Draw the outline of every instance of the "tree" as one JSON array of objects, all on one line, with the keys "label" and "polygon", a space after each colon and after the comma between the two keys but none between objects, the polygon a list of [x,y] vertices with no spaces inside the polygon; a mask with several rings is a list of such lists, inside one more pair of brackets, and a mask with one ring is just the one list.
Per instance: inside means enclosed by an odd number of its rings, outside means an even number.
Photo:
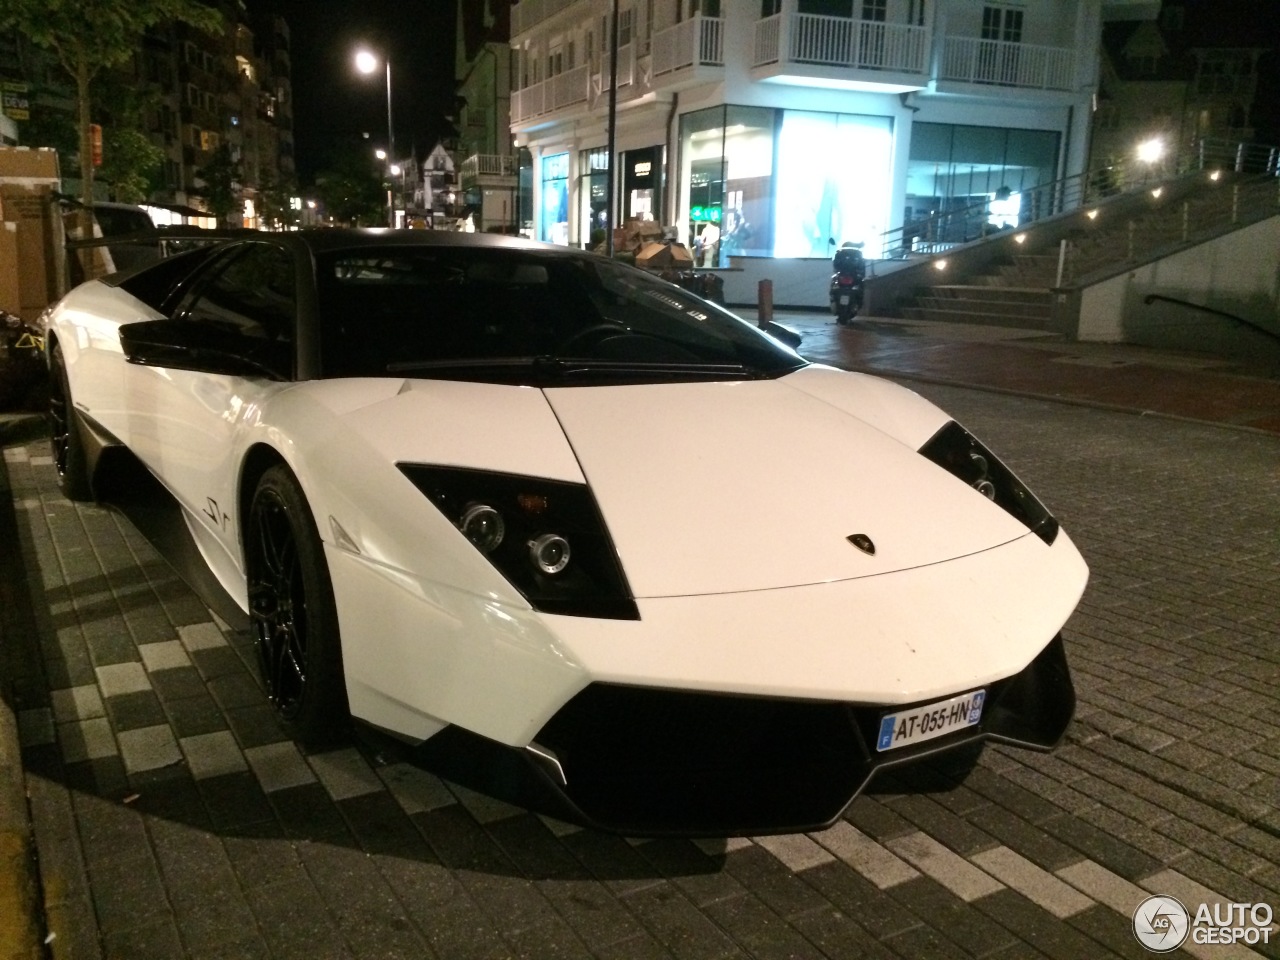
[{"label": "tree", "polygon": [[[240,161],[233,158],[229,146],[222,142],[215,150],[209,162],[197,169],[194,175],[204,184],[193,191],[197,196],[204,198],[209,209],[216,217],[220,225],[224,225],[232,213],[241,209],[241,191],[242,171]],[[240,225],[238,217],[236,225]]]},{"label": "tree", "polygon": [[349,153],[337,159],[332,169],[316,176],[316,192],[327,214],[337,223],[344,225],[383,225],[386,221],[386,189],[380,175],[372,167],[367,157],[356,153]]},{"label": "tree", "polygon": [[114,124],[104,129],[104,159],[102,167],[103,178],[112,184],[112,199],[127,203],[142,203],[148,199],[155,175],[160,171],[165,152],[153,144],[145,134],[136,128]]},{"label": "tree", "polygon": [[103,126],[103,162],[97,174],[111,185],[111,198],[120,202],[143,203],[158,184],[165,154],[144,132],[144,114],[147,108],[157,106],[159,98],[155,91],[137,84],[132,76],[119,71],[108,71],[95,87],[93,101],[94,115]]},{"label": "tree", "polygon": [[38,46],[52,51],[75,83],[78,114],[82,199],[86,206],[92,206],[91,85],[102,71],[125,62],[140,48],[143,35],[149,28],[165,22],[183,22],[212,33],[222,29],[222,18],[218,11],[196,0],[10,0],[0,0],[0,28],[16,28]]},{"label": "tree", "polygon": [[261,183],[258,191],[257,213],[262,223],[271,229],[287,229],[297,226],[300,216],[300,211],[294,208],[292,203],[293,199],[298,193],[295,182],[290,178],[267,173]]}]

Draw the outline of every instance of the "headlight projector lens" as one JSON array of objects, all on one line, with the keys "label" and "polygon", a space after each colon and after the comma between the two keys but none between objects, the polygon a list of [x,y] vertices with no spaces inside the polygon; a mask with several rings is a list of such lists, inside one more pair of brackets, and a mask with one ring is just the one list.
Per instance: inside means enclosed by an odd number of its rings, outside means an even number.
[{"label": "headlight projector lens", "polygon": [[530,558],[539,571],[547,575],[557,575],[566,568],[570,559],[570,547],[568,541],[558,534],[544,534],[529,542]]},{"label": "headlight projector lens", "polygon": [[485,553],[491,552],[502,542],[505,532],[505,524],[501,515],[495,508],[485,504],[472,503],[466,508],[461,519],[459,526],[464,535],[479,549]]}]

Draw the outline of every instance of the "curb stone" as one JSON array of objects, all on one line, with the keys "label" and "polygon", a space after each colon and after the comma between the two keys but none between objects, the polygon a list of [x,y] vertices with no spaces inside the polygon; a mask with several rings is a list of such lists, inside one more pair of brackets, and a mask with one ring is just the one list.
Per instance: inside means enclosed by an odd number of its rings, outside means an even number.
[{"label": "curb stone", "polygon": [[[38,960],[46,955],[41,940],[42,922],[37,860],[11,688],[11,640],[4,634],[9,619],[0,614],[0,960]],[[0,608],[6,608],[19,600],[10,594],[10,584],[23,581],[7,571],[20,560],[14,555],[17,541],[8,473],[0,456],[0,602]],[[37,416],[0,416],[0,449],[12,442],[26,442],[42,427]]]}]

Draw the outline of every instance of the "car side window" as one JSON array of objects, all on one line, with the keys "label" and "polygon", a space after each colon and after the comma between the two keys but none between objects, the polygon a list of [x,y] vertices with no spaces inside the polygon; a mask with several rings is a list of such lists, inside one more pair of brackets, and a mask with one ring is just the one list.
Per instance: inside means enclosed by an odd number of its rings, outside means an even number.
[{"label": "car side window", "polygon": [[245,336],[292,344],[295,336],[297,301],[292,258],[287,252],[268,244],[247,243],[242,250],[214,268],[214,275],[202,283],[183,311],[187,320],[217,325]]}]

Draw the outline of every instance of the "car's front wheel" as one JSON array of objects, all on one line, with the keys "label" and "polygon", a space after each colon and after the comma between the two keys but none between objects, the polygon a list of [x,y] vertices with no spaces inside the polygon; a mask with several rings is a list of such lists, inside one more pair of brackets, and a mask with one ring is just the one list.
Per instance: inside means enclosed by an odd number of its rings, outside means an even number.
[{"label": "car's front wheel", "polygon": [[54,343],[51,354],[49,394],[49,420],[52,454],[60,488],[65,496],[71,501],[87,501],[92,499],[92,494],[87,457],[77,421],[78,417],[73,406],[69,380],[61,347]]},{"label": "car's front wheel", "polygon": [[320,538],[306,500],[292,472],[283,464],[267,469],[256,486],[244,532],[249,608],[262,674],[270,700],[285,731],[308,746],[326,745],[337,736],[348,717],[338,623],[332,588]]}]

